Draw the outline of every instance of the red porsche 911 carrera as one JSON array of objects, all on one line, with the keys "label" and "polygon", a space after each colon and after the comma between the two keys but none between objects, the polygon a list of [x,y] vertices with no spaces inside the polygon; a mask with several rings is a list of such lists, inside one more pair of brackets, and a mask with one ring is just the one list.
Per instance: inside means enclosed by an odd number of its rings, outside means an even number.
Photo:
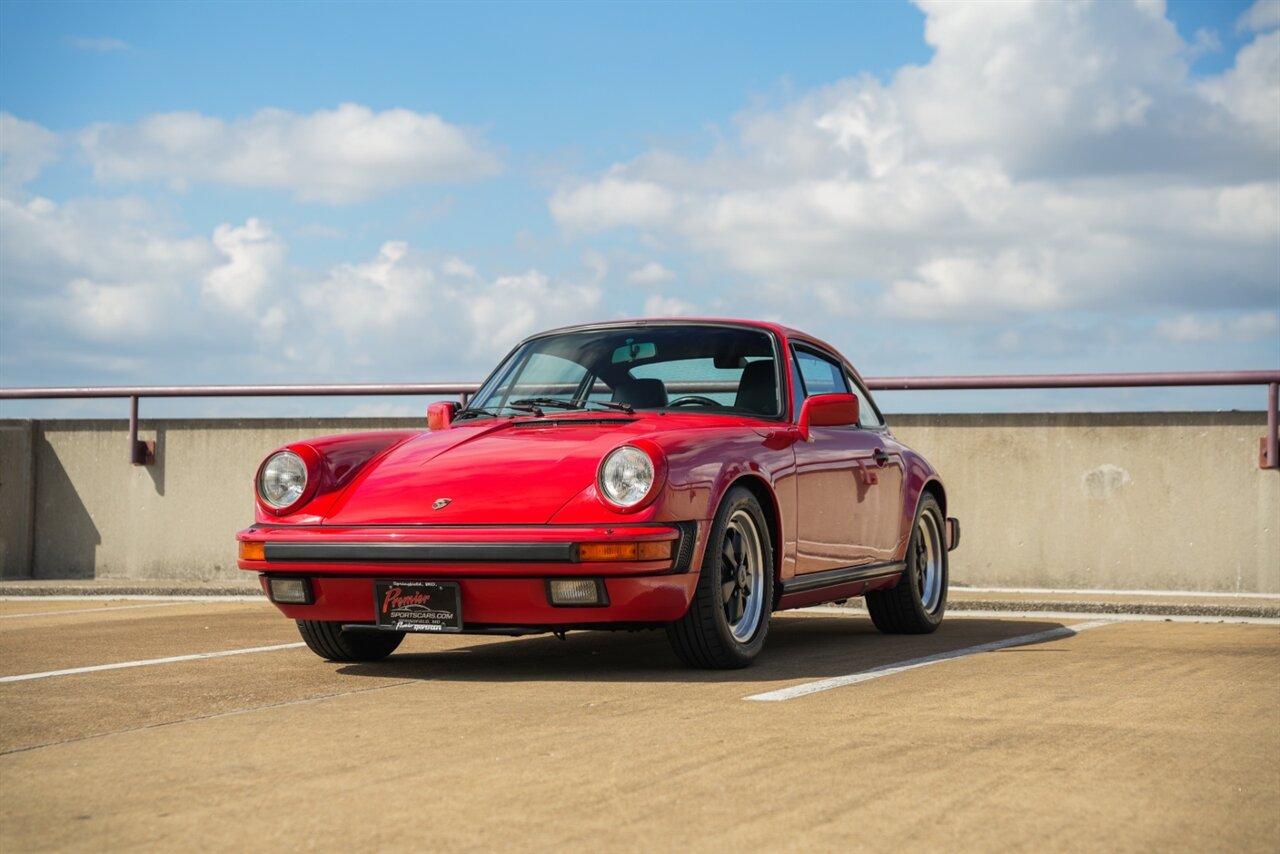
[{"label": "red porsche 911 carrera", "polygon": [[768,323],[714,320],[651,320],[603,323],[551,331],[523,341],[507,356],[465,407],[443,402],[430,405],[427,430],[330,436],[291,444],[268,455],[256,474],[256,524],[238,534],[240,568],[259,573],[263,589],[317,654],[333,661],[371,661],[389,656],[408,632],[461,632],[512,635],[585,629],[664,628],[678,657],[698,668],[734,668],[748,665],[764,647],[772,612],[863,596],[876,627],[888,633],[928,633],[939,627],[947,602],[948,554],[960,537],[940,476],[923,457],[895,440],[853,367],[826,343],[798,331]]}]

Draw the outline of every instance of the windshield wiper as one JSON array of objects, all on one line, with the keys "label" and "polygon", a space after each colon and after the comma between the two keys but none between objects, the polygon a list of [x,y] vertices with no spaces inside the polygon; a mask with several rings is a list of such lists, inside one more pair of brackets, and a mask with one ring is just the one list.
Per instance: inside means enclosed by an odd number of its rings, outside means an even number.
[{"label": "windshield wiper", "polygon": [[537,406],[544,406],[568,410],[584,410],[591,405],[597,405],[608,409],[622,411],[628,414],[634,414],[635,410],[630,404],[596,400],[589,400],[578,403],[555,398],[538,397],[517,400],[513,403]]},{"label": "windshield wiper", "polygon": [[523,412],[529,412],[540,417],[544,414],[539,407],[528,402],[522,400],[504,404],[495,408],[475,407],[468,407],[458,410],[454,417],[455,420],[482,415],[493,417],[500,417],[502,409],[511,409]]},{"label": "windshield wiper", "polygon": [[516,400],[506,405],[514,407],[524,407],[535,410],[543,406],[554,408],[572,410],[578,410],[583,408],[581,405],[570,401],[547,397],[535,397]]},{"label": "windshield wiper", "polygon": [[609,401],[603,401],[598,400],[594,401],[587,401],[583,406],[592,404],[608,408],[609,409],[622,411],[630,415],[635,414],[635,410],[633,406],[629,404]]}]

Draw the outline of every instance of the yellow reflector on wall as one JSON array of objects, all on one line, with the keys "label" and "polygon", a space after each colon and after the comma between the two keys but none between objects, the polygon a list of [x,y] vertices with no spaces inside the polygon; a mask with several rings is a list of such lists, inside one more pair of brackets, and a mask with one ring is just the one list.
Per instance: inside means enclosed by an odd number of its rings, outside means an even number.
[{"label": "yellow reflector on wall", "polygon": [[239,542],[239,559],[244,560],[260,561],[265,560],[265,547],[264,543],[258,542]]},{"label": "yellow reflector on wall", "polygon": [[601,543],[583,543],[578,546],[578,560],[584,562],[651,561],[671,559],[673,545],[673,541],[661,541],[659,542],[623,542]]}]

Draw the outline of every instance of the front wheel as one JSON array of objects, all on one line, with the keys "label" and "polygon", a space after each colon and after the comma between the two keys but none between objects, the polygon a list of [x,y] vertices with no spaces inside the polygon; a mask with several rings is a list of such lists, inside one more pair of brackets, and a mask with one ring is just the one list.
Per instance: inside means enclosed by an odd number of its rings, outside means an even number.
[{"label": "front wheel", "polygon": [[382,660],[388,656],[400,645],[404,636],[403,632],[361,631],[347,631],[342,629],[342,623],[329,621],[297,620],[297,625],[303,640],[312,651],[321,657],[334,662],[369,662]]},{"label": "front wheel", "polygon": [[873,622],[880,631],[889,634],[925,634],[934,632],[942,622],[946,605],[948,585],[948,555],[942,534],[944,524],[941,509],[933,496],[925,494],[920,501],[906,554],[906,570],[894,588],[866,594],[866,604]]},{"label": "front wheel", "polygon": [[731,669],[745,667],[758,655],[765,642],[772,608],[773,556],[767,525],[758,501],[748,489],[736,487],[729,491],[716,514],[693,599],[687,612],[681,619],[667,625],[667,634],[674,650],[685,663],[695,667],[710,669]]}]

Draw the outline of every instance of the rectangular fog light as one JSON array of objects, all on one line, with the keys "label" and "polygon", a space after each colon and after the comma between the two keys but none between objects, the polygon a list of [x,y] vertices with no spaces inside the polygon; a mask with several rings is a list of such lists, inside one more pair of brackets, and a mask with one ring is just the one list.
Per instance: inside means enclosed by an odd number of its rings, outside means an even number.
[{"label": "rectangular fog light", "polygon": [[307,578],[269,578],[270,595],[273,602],[288,604],[312,604],[311,587]]},{"label": "rectangular fog light", "polygon": [[558,606],[593,606],[607,604],[603,582],[597,579],[553,579],[548,582],[548,591],[551,604]]}]

